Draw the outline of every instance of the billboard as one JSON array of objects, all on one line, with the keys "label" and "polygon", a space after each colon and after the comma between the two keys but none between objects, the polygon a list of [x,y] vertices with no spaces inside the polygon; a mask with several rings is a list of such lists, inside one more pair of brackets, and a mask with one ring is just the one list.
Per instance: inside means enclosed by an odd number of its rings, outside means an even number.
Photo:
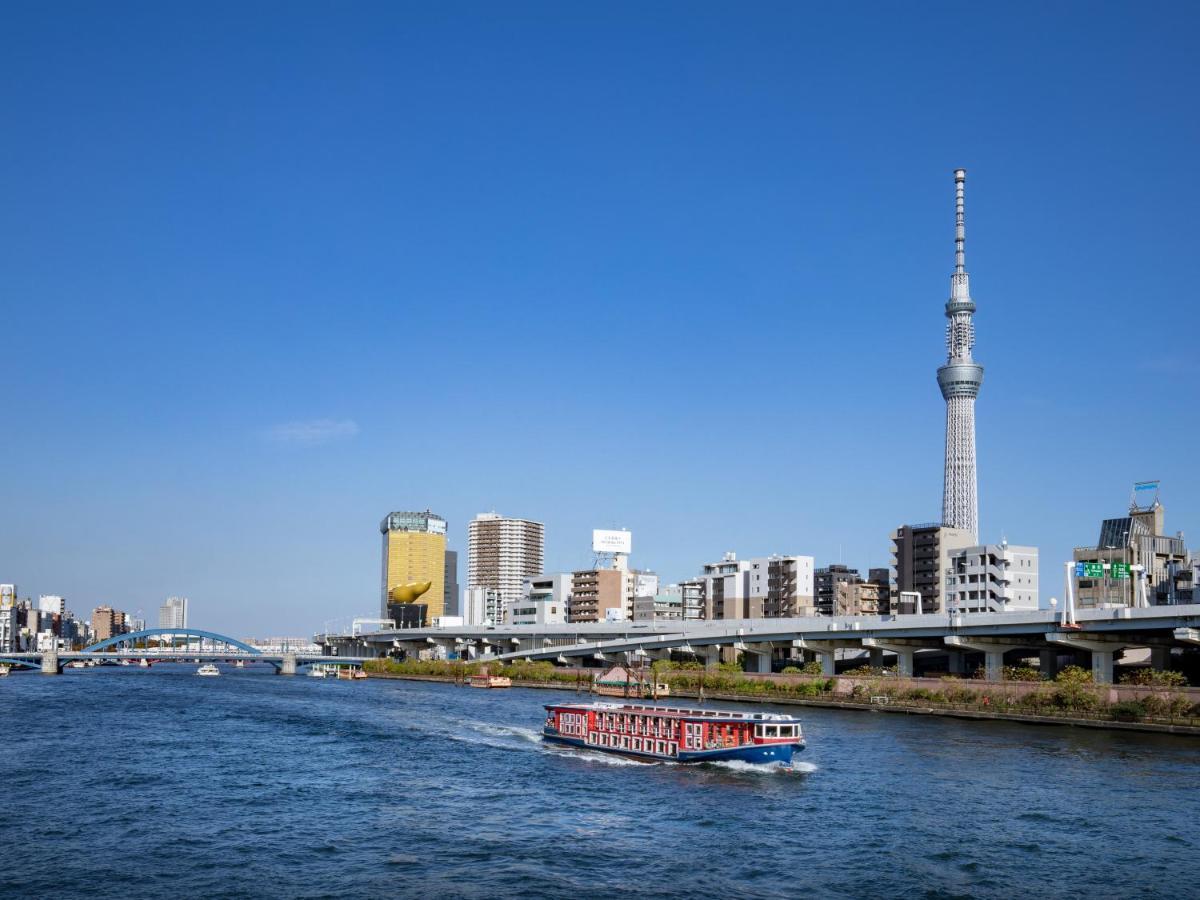
[{"label": "billboard", "polygon": [[630,554],[632,537],[630,532],[625,530],[593,530],[592,547],[594,553],[607,553]]}]

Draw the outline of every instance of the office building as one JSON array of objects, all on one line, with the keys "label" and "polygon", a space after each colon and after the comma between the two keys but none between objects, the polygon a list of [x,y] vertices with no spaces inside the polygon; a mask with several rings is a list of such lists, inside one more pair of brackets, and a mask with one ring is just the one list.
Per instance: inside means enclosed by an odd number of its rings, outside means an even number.
[{"label": "office building", "polygon": [[187,627],[188,607],[188,599],[183,597],[169,597],[159,608],[158,627],[165,628],[183,629]]},{"label": "office building", "polygon": [[568,605],[568,621],[572,623],[619,621],[626,619],[626,572],[615,569],[590,569],[572,573],[571,595]]},{"label": "office building", "polygon": [[541,574],[524,581],[522,598],[507,604],[505,620],[507,624],[522,625],[540,625],[563,624],[567,622],[567,610],[572,588],[573,578],[570,573]]},{"label": "office building", "polygon": [[997,545],[981,545],[957,549],[950,554],[950,564],[947,574],[947,610],[952,613],[1030,611],[1039,609],[1038,551],[1036,547],[1011,545],[1004,541]]},{"label": "office building", "polygon": [[[1172,536],[1165,535],[1165,510],[1158,498],[1158,482],[1146,482],[1135,485],[1128,516],[1102,520],[1096,545],[1092,547],[1079,547],[1074,550],[1076,602],[1079,607],[1096,607],[1108,604],[1133,605],[1137,567],[1144,567],[1147,600],[1150,605],[1172,605],[1193,600],[1195,587],[1192,568],[1182,532]],[[1138,496],[1148,488],[1154,495],[1143,503]]]},{"label": "office building", "polygon": [[[946,611],[945,598],[946,577],[952,551],[974,546],[976,541],[974,532],[964,529],[947,527],[940,524],[925,524],[900,526],[892,535],[893,577],[897,596],[902,593],[917,593],[921,595],[921,609],[925,614]],[[906,614],[918,611],[905,606],[898,600],[892,611]]]},{"label": "office building", "polygon": [[528,520],[504,517],[493,512],[478,514],[468,525],[468,588],[484,588],[496,591],[504,603],[521,599],[524,580],[542,573],[544,560],[544,526],[540,523]]},{"label": "office building", "polygon": [[970,297],[969,278],[965,265],[964,197],[965,170],[959,169],[954,172],[956,196],[955,268],[951,278],[951,295],[945,305],[947,362],[937,370],[937,381],[946,404],[943,513],[942,517],[945,527],[970,534],[972,546],[977,541],[978,517],[974,405],[983,380],[983,367],[974,361],[972,355],[974,341],[973,314],[977,308]]},{"label": "office building", "polygon": [[447,526],[444,518],[426,510],[422,512],[403,511],[390,513],[381,523],[382,553],[381,618],[390,618],[389,603],[390,595],[399,589],[429,583],[429,587],[419,594],[420,604],[426,607],[426,619],[443,616],[445,603],[446,541]]},{"label": "office building", "polygon": [[460,615],[458,610],[460,595],[460,590],[458,578],[458,551],[445,550],[444,598],[443,615],[451,616]]}]

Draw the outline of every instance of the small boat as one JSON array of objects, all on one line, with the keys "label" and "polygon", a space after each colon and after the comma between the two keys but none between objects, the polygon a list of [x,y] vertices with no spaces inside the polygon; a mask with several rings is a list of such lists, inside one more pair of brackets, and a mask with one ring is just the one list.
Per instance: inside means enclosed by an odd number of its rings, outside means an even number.
[{"label": "small boat", "polygon": [[467,679],[468,686],[476,688],[510,688],[512,684],[510,677],[491,675],[485,673],[469,675]]},{"label": "small boat", "polygon": [[196,674],[202,676],[220,676],[220,671],[216,665],[209,663],[200,666],[197,670]]},{"label": "small boat", "polygon": [[670,696],[670,684],[657,682],[652,678],[644,678],[637,672],[621,666],[616,666],[597,676],[592,686],[593,692],[599,695],[639,699],[658,699]]},{"label": "small boat", "polygon": [[78,669],[87,668],[90,664],[90,662],[86,660],[74,660],[66,665],[71,668],[80,668]]},{"label": "small boat", "polygon": [[688,763],[736,761],[759,764],[779,764],[786,768],[791,766],[793,754],[804,749],[805,743],[799,718],[784,715],[636,704],[591,703],[548,705],[543,734],[545,740],[578,748],[609,753],[646,762],[661,761]]},{"label": "small boat", "polygon": [[240,659],[234,662],[235,668],[245,668],[245,661]]},{"label": "small boat", "polygon": [[11,671],[10,665],[0,664],[0,677],[5,677],[9,675]]},{"label": "small boat", "polygon": [[142,658],[139,662],[139,667],[148,668],[152,665],[148,659]]},{"label": "small boat", "polygon": [[362,680],[368,678],[368,674],[362,669],[354,669],[352,675],[352,680]]},{"label": "small boat", "polygon": [[324,667],[318,665],[314,665],[309,668],[308,675],[309,677],[320,678],[325,678],[328,674]]},{"label": "small boat", "polygon": [[119,665],[123,667],[127,667],[133,664],[132,660],[126,658],[119,660]]}]

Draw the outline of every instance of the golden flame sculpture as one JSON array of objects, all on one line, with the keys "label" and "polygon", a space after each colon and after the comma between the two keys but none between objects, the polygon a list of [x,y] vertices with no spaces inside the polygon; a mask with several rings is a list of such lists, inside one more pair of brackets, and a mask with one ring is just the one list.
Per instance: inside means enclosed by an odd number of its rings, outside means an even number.
[{"label": "golden flame sculpture", "polygon": [[419,597],[430,589],[432,581],[425,581],[401,585],[395,587],[390,590],[388,595],[390,599],[403,603],[412,603]]}]

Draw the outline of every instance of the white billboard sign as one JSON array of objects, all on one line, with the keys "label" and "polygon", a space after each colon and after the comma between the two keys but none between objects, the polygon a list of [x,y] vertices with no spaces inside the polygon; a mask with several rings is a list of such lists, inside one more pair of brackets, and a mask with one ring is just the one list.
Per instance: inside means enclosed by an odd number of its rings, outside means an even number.
[{"label": "white billboard sign", "polygon": [[596,553],[608,553],[631,554],[632,533],[624,530],[593,530],[592,550]]}]

